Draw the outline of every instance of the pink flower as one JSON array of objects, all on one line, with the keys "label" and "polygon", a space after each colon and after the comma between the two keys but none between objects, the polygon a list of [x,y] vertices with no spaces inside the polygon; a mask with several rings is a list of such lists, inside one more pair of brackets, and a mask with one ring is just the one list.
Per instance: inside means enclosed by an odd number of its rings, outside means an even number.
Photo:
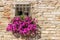
[{"label": "pink flower", "polygon": [[8,31],[12,31],[12,24],[8,24],[8,27],[5,29]]},{"label": "pink flower", "polygon": [[27,16],[26,19],[25,17],[23,21],[20,17],[14,17],[11,24],[8,24],[7,31],[15,32],[16,33],[17,32],[22,35],[30,35],[30,33],[34,32],[32,33],[36,32],[37,28],[37,24],[35,23],[35,19],[32,18]]}]

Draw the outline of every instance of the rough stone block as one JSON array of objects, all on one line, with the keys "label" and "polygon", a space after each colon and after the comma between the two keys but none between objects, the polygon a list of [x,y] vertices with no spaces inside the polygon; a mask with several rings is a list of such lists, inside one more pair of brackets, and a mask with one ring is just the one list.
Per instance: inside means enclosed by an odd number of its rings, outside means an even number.
[{"label": "rough stone block", "polygon": [[0,12],[3,12],[4,11],[4,7],[0,7]]}]

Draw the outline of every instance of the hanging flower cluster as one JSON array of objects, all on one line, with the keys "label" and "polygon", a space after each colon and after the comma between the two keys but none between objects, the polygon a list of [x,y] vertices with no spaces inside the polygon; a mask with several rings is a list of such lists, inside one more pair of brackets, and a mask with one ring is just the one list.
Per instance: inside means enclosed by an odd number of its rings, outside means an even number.
[{"label": "hanging flower cluster", "polygon": [[26,17],[23,19],[20,17],[14,17],[12,21],[12,23],[8,24],[7,28],[5,29],[8,31],[14,32],[15,33],[19,33],[20,35],[27,36],[28,35],[35,34],[37,30],[37,25],[35,19],[33,19],[30,17]]}]

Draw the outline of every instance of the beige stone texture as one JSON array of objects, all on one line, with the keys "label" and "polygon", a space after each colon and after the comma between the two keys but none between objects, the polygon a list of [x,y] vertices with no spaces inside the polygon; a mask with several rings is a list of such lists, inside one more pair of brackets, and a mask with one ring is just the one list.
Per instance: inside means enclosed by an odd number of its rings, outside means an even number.
[{"label": "beige stone texture", "polygon": [[6,28],[8,24],[8,22],[9,24],[11,20],[15,15],[15,11],[13,10],[15,10],[14,6],[14,2],[29,2],[31,5],[31,15],[32,17],[37,19],[38,23],[37,23],[41,28],[41,38],[39,39],[34,39],[37,40],[60,40],[60,0],[0,0],[0,40],[24,40],[26,39],[17,38],[14,36],[13,35],[11,32],[7,32],[6,29]]}]

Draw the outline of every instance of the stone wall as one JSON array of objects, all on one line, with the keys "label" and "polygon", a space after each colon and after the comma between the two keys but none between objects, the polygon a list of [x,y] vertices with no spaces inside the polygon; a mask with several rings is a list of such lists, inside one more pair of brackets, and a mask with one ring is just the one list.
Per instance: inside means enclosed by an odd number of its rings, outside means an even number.
[{"label": "stone wall", "polygon": [[14,2],[20,1],[23,2],[23,1],[26,2],[30,2],[32,7],[31,6],[31,11],[32,17],[36,18],[38,21],[38,23],[41,28],[41,38],[38,40],[60,40],[60,0],[0,0],[0,40],[23,40],[19,38],[18,39],[13,36],[12,33],[6,31],[6,29],[7,25],[14,16],[15,15],[14,12],[14,6],[13,8]]}]

